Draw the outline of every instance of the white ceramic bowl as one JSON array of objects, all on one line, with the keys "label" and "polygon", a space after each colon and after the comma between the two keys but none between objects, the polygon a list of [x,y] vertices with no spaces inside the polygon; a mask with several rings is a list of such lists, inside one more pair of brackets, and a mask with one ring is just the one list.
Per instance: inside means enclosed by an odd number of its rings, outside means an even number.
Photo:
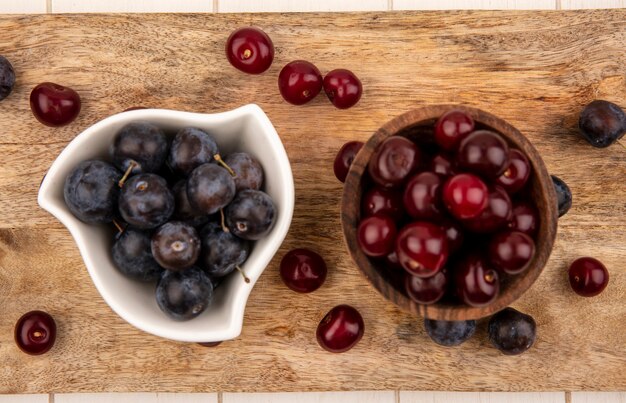
[{"label": "white ceramic bowl", "polygon": [[[135,327],[152,334],[174,340],[190,342],[207,342],[227,340],[237,337],[241,332],[245,306],[252,288],[278,249],[287,234],[291,222],[294,206],[294,185],[290,164],[282,143],[275,129],[262,109],[256,105],[250,104],[231,111],[213,114],[204,114],[154,109],[135,110],[116,114],[93,125],[74,138],[55,160],[46,175],[39,190],[38,201],[41,207],[55,216],[67,227],[75,240],[93,282],[104,299],[117,314]],[[114,267],[110,251],[113,241],[114,229],[112,225],[91,225],[83,223],[73,216],[64,202],[63,189],[66,176],[79,162],[95,158],[108,159],[108,149],[117,131],[126,124],[138,120],[149,121],[172,133],[183,127],[192,126],[207,130],[217,140],[222,156],[238,150],[247,152],[257,158],[263,167],[265,175],[264,189],[273,199],[277,208],[277,220],[270,234],[262,240],[256,241],[248,258],[243,267],[251,282],[245,283],[242,276],[232,273],[216,290],[212,305],[198,317],[188,321],[178,322],[171,319],[160,310],[155,301],[155,285],[136,282],[125,277]]]}]

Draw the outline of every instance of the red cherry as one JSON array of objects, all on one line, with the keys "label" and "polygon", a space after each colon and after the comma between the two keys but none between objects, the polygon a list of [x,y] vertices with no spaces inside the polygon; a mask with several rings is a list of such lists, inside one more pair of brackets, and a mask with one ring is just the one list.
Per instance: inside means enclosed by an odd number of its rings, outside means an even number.
[{"label": "red cherry", "polygon": [[496,179],[496,183],[503,187],[509,194],[513,194],[522,189],[528,180],[531,170],[529,162],[525,155],[520,151],[516,149],[511,149],[509,152],[509,165],[501,176]]},{"label": "red cherry", "polygon": [[455,276],[456,290],[457,294],[464,303],[474,307],[481,307],[486,306],[493,302],[497,296],[499,291],[499,281],[497,271],[488,267],[484,259],[477,254],[472,254],[462,259],[460,259],[455,269]]},{"label": "red cherry", "polygon": [[474,127],[474,123],[473,119],[460,110],[452,110],[441,116],[437,121],[435,125],[435,141],[444,149],[450,151],[454,151],[463,138],[473,131]]},{"label": "red cherry", "polygon": [[403,268],[413,275],[424,278],[432,276],[438,272],[446,262],[448,255],[448,241],[445,232],[440,226],[427,222],[412,222],[404,227],[398,234],[396,242],[396,253],[399,261]]},{"label": "red cherry", "polygon": [[581,257],[571,263],[568,274],[571,287],[578,295],[586,297],[592,297],[601,293],[607,286],[609,279],[609,272],[603,264],[595,258],[587,257]]},{"label": "red cherry", "polygon": [[511,219],[512,215],[512,204],[510,199],[505,190],[498,186],[493,186],[489,191],[487,208],[485,208],[481,214],[473,218],[463,221],[463,226],[472,232],[481,233],[490,233],[507,226]]},{"label": "red cherry", "polygon": [[14,338],[17,345],[23,352],[32,355],[38,355],[43,354],[50,350],[55,343],[56,335],[56,324],[52,316],[45,312],[36,310],[27,313],[20,317],[15,326]]},{"label": "red cherry", "polygon": [[202,342],[196,343],[204,347],[215,347],[221,344],[222,342],[223,341],[219,341],[215,342]]},{"label": "red cherry", "polygon": [[333,105],[340,109],[346,109],[355,105],[361,97],[362,91],[362,86],[361,82],[351,71],[344,69],[335,69],[325,75],[323,82],[323,87],[326,94]]},{"label": "red cherry", "polygon": [[508,274],[517,274],[522,272],[527,269],[528,265],[533,257],[535,252],[535,243],[527,234],[517,231],[504,231],[494,236],[489,243],[489,261],[494,268]]},{"label": "red cherry", "polygon": [[321,321],[317,328],[316,335],[319,345],[327,351],[335,353],[341,353],[349,350],[357,344],[364,334],[364,322],[362,317],[356,309],[348,305],[339,305],[330,310]]},{"label": "red cherry", "polygon": [[251,74],[259,74],[264,72],[271,66],[274,56],[274,47],[272,42],[268,35],[263,31],[257,28],[251,27],[244,27],[236,30],[232,32],[227,40],[225,49],[227,58],[233,66],[243,72]]},{"label": "red cherry", "polygon": [[278,81],[279,90],[284,99],[288,102],[295,105],[301,105],[307,103],[316,96],[322,90],[322,77],[320,71],[312,63],[301,60],[296,60],[285,65],[279,74]]},{"label": "red cherry", "polygon": [[419,166],[423,158],[421,152],[414,143],[405,137],[397,136],[393,136],[386,139],[379,145],[370,158],[368,166],[368,171],[374,182],[384,187],[396,187],[402,184]]},{"label": "red cherry", "polygon": [[392,219],[386,216],[381,215],[364,218],[360,223],[358,229],[358,241],[361,248],[366,255],[374,257],[382,257],[387,255],[393,251],[396,234],[396,226]]},{"label": "red cherry", "polygon": [[456,159],[458,167],[463,170],[469,171],[490,179],[499,177],[509,165],[509,147],[502,137],[497,133],[486,130],[480,130],[471,133],[460,142],[456,155]]},{"label": "red cherry", "polygon": [[443,177],[447,177],[452,176],[456,174],[452,157],[448,155],[443,153],[439,153],[432,159],[429,166],[429,170]]},{"label": "red cherry", "polygon": [[304,248],[298,248],[287,252],[282,259],[280,265],[280,275],[283,281],[288,287],[294,291],[302,293],[309,293],[319,288],[325,281],[327,274],[327,267],[323,258],[315,252]]},{"label": "red cherry", "polygon": [[523,232],[532,237],[536,233],[539,223],[539,217],[538,212],[535,206],[528,202],[521,201],[513,204],[512,216],[508,226],[510,229]]},{"label": "red cherry", "polygon": [[411,178],[405,187],[403,198],[403,204],[408,214],[417,219],[424,219],[429,220],[441,217],[442,205],[440,192],[442,180],[439,175],[431,172],[421,172]]},{"label": "red cherry", "polygon": [[337,154],[335,158],[333,167],[336,178],[341,182],[344,183],[351,165],[359,150],[363,147],[364,143],[359,141],[351,141],[344,144],[340,149]]},{"label": "red cherry", "polygon": [[445,293],[447,284],[447,278],[445,270],[441,270],[431,277],[423,278],[407,274],[405,278],[405,289],[409,297],[418,304],[433,304],[442,298]]},{"label": "red cherry", "polygon": [[30,107],[33,114],[39,122],[47,126],[56,127],[66,125],[73,121],[78,115],[81,109],[81,102],[79,94],[71,88],[48,82],[45,82],[38,85],[31,91],[30,98]]},{"label": "red cherry", "polygon": [[482,213],[488,207],[488,189],[485,183],[477,176],[470,174],[459,174],[448,179],[445,183],[442,190],[442,195],[443,201],[449,212],[458,219],[468,219],[476,217]]},{"label": "red cherry", "polygon": [[400,220],[404,214],[403,209],[402,194],[396,190],[379,187],[374,187],[365,193],[362,199],[361,215],[365,217],[376,215],[385,215],[395,220]]}]

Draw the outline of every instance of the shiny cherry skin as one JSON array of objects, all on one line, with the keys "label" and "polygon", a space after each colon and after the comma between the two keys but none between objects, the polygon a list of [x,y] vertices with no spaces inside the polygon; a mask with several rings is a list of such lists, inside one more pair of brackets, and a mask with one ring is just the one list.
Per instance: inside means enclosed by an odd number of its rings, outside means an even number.
[{"label": "shiny cherry skin", "polygon": [[396,242],[396,252],[398,260],[404,269],[412,275],[424,278],[433,276],[443,267],[447,260],[449,252],[448,240],[445,232],[442,227],[429,222],[423,222],[419,221],[407,224],[398,234]]},{"label": "shiny cherry skin", "polygon": [[309,293],[314,291],[320,287],[325,281],[327,274],[327,266],[323,258],[318,254],[311,250],[303,248],[299,248],[288,251],[283,257],[280,264],[280,274],[281,278],[287,287],[294,291],[301,293]]},{"label": "shiny cherry skin", "polygon": [[609,279],[609,273],[605,266],[597,259],[590,257],[581,257],[571,263],[568,274],[571,287],[578,295],[585,297],[592,297],[601,293],[607,286]]},{"label": "shiny cherry skin", "polygon": [[463,244],[464,238],[464,233],[462,228],[460,224],[456,221],[449,219],[445,219],[439,223],[445,232],[448,241],[449,251],[449,255],[459,250]]},{"label": "shiny cherry skin", "polygon": [[360,223],[357,232],[357,237],[359,245],[366,255],[374,257],[382,257],[387,255],[393,251],[395,243],[397,230],[394,222],[390,217],[382,215],[378,215],[365,218]]},{"label": "shiny cherry skin", "polygon": [[479,216],[488,206],[489,198],[489,194],[487,186],[480,178],[472,174],[458,174],[448,179],[444,184],[442,190],[442,197],[444,204],[450,213],[455,217],[462,220],[469,219]]},{"label": "shiny cherry skin", "polygon": [[364,143],[359,141],[351,141],[344,144],[340,149],[337,154],[335,158],[333,167],[334,173],[337,179],[341,182],[345,182],[348,172],[356,155],[362,147],[363,147]]},{"label": "shiny cherry skin", "polygon": [[405,289],[408,296],[416,303],[425,305],[434,303],[440,300],[446,292],[446,288],[448,283],[445,269],[443,269],[434,275],[427,278],[423,278],[407,274],[405,278]]},{"label": "shiny cherry skin", "polygon": [[581,134],[592,146],[602,148],[609,146],[621,138],[626,134],[626,114],[622,108],[616,104],[603,100],[595,100],[590,103],[581,111],[579,119],[579,128]]},{"label": "shiny cherry skin", "polygon": [[316,66],[309,62],[301,60],[296,60],[285,65],[279,74],[278,81],[279,90],[283,98],[288,102],[294,105],[302,105],[315,98],[322,88],[322,76],[319,70]]},{"label": "shiny cherry skin", "polygon": [[339,109],[346,109],[352,107],[360,100],[362,93],[362,86],[361,82],[356,75],[349,70],[345,69],[335,69],[326,74],[323,80],[323,87],[326,94],[329,99],[334,106]]},{"label": "shiny cherry skin", "polygon": [[441,187],[443,181],[439,175],[431,172],[421,172],[412,177],[406,184],[403,196],[403,204],[406,211],[411,217],[418,219],[432,220],[440,218],[443,208],[441,198]]},{"label": "shiny cherry skin", "polygon": [[505,189],[511,195],[521,190],[527,182],[530,176],[531,168],[528,160],[522,152],[516,149],[510,149],[509,154],[509,165],[501,176],[496,179],[495,183]]},{"label": "shiny cherry skin", "polygon": [[511,219],[512,215],[512,203],[506,191],[502,188],[498,186],[494,186],[489,190],[488,201],[488,205],[481,214],[471,219],[463,221],[463,226],[470,231],[478,233],[491,233],[507,226]]},{"label": "shiny cherry skin", "polygon": [[509,164],[509,147],[502,137],[497,133],[486,130],[480,130],[471,133],[460,142],[456,155],[457,164],[460,169],[480,175],[485,178],[491,179],[495,179],[504,173]]},{"label": "shiny cherry skin", "polygon": [[368,166],[368,171],[374,182],[383,187],[397,187],[403,184],[408,177],[417,170],[423,158],[421,153],[417,146],[407,138],[399,136],[391,136],[383,141],[374,152],[371,157]]},{"label": "shiny cherry skin", "polygon": [[435,140],[437,144],[445,150],[450,151],[456,150],[461,140],[474,130],[475,125],[472,118],[460,110],[453,110],[446,113],[439,118],[435,124]]},{"label": "shiny cherry skin", "polygon": [[508,226],[509,229],[522,232],[532,237],[536,234],[539,224],[539,213],[535,206],[529,202],[525,201],[518,201],[513,204],[512,216]]},{"label": "shiny cherry skin", "polygon": [[475,307],[480,307],[487,306],[495,300],[499,292],[499,281],[497,271],[488,266],[484,258],[477,254],[471,254],[459,260],[454,272],[455,274],[455,282],[457,295],[466,304]]},{"label": "shiny cherry skin", "polygon": [[227,58],[234,67],[243,72],[250,74],[260,74],[264,72],[271,66],[274,56],[274,48],[273,43],[268,35],[263,31],[257,28],[251,27],[243,27],[232,32],[226,42],[225,50]]},{"label": "shiny cherry skin", "polygon": [[457,174],[451,155],[440,153],[435,155],[431,161],[429,166],[429,170],[441,176],[446,178]]},{"label": "shiny cherry skin", "polygon": [[502,272],[513,275],[518,274],[526,270],[535,253],[535,244],[532,238],[526,234],[518,231],[504,231],[493,236],[488,245],[488,257],[492,267]]},{"label": "shiny cherry skin", "polygon": [[63,126],[72,122],[78,115],[81,109],[81,100],[79,94],[71,88],[49,82],[43,82],[32,89],[30,96],[30,107],[33,114],[39,122],[45,125],[53,127]]},{"label": "shiny cherry skin", "polygon": [[348,305],[339,305],[330,310],[321,321],[317,328],[316,335],[319,345],[327,351],[335,353],[341,353],[349,350],[357,344],[364,334],[364,322],[360,313],[354,308]]},{"label": "shiny cherry skin", "polygon": [[366,217],[377,215],[384,215],[388,216],[394,220],[400,220],[403,216],[404,212],[403,208],[402,193],[394,189],[390,189],[379,187],[374,187],[367,191],[362,197],[361,216]]},{"label": "shiny cherry skin", "polygon": [[36,310],[27,313],[20,317],[15,326],[14,336],[17,346],[24,352],[31,355],[38,355],[43,354],[50,350],[55,343],[56,335],[56,324],[52,316],[45,312]]}]

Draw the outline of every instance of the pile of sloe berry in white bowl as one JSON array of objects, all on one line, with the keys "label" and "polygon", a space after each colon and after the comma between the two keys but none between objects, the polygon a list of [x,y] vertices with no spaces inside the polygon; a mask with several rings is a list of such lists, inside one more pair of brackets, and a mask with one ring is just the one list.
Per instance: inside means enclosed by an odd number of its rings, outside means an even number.
[{"label": "pile of sloe berry in white bowl", "polygon": [[203,114],[157,109],[138,109],[111,116],[90,127],[76,137],[54,161],[41,185],[38,198],[39,204],[62,222],[70,231],[76,242],[93,282],[104,299],[117,314],[139,329],[164,338],[189,342],[215,342],[235,338],[241,333],[245,305],[253,286],[283,241],[291,222],[294,206],[294,186],[290,164],[280,138],[264,112],[257,105],[247,105],[231,111],[213,114]]}]

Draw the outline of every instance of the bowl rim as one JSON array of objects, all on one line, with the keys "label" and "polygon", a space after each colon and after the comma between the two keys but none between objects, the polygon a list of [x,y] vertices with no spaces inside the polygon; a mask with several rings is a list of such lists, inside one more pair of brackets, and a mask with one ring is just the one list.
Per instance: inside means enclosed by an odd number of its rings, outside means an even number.
[{"label": "bowl rim", "polygon": [[[405,311],[431,319],[442,320],[468,320],[486,317],[510,305],[529,289],[543,271],[552,250],[555,241],[558,218],[556,194],[546,167],[538,152],[527,138],[513,126],[504,120],[492,114],[471,106],[454,104],[441,104],[421,107],[405,112],[382,125],[368,140],[355,157],[347,176],[341,202],[341,221],[344,243],[358,269],[383,297]],[[476,122],[493,129],[504,137],[509,144],[514,144],[528,159],[532,167],[532,175],[536,176],[540,200],[535,200],[540,218],[540,227],[536,237],[536,252],[529,269],[525,271],[505,293],[500,293],[494,302],[484,307],[473,307],[466,305],[445,305],[441,304],[423,305],[416,303],[385,280],[371,261],[359,248],[356,238],[356,231],[360,214],[360,196],[357,203],[353,194],[362,195],[361,177],[373,152],[383,140],[405,130],[428,123],[434,123],[437,118],[451,110],[460,110],[471,116]]]},{"label": "bowl rim", "polygon": [[[290,161],[280,137],[265,112],[257,104],[248,104],[231,110],[217,113],[201,113],[164,109],[153,109],[149,108],[126,111],[109,116],[88,127],[71,140],[51,164],[40,185],[37,200],[40,207],[52,214],[68,229],[76,244],[92,281],[103,299],[116,314],[134,327],[151,334],[172,340],[188,342],[207,342],[228,340],[239,336],[242,330],[245,308],[250,294],[256,282],[266,268],[286,237],[293,217],[295,202],[295,188]],[[98,133],[109,125],[124,121],[149,120],[157,118],[161,120],[170,118],[176,121],[185,120],[191,126],[200,122],[216,125],[248,117],[256,119],[257,124],[261,126],[271,145],[276,151],[277,157],[275,161],[281,173],[284,186],[280,191],[282,205],[280,214],[271,232],[271,238],[257,258],[262,268],[257,276],[250,278],[251,282],[237,292],[233,302],[234,306],[229,317],[226,330],[199,332],[188,334],[182,329],[168,329],[137,317],[126,310],[123,303],[115,299],[103,282],[104,273],[96,268],[96,264],[90,257],[85,236],[77,225],[79,221],[68,210],[63,208],[54,197],[53,190],[59,185],[59,172],[68,164],[72,154],[78,147],[88,147],[90,136]]]}]

